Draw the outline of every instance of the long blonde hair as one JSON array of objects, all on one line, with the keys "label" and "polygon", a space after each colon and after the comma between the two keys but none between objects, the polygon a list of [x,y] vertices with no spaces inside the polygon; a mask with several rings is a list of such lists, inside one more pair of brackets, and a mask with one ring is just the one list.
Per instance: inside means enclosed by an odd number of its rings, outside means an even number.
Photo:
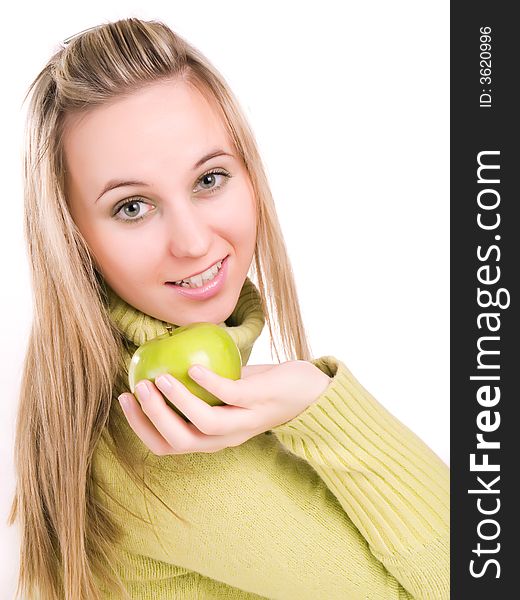
[{"label": "long blonde hair", "polygon": [[[252,132],[238,104],[222,76],[204,56],[162,22],[129,18],[101,25],[74,36],[54,54],[29,87],[26,98],[31,95],[26,121],[24,161],[24,227],[34,291],[33,321],[22,373],[15,445],[17,484],[8,524],[19,520],[21,537],[20,566],[17,596],[48,600],[100,598],[96,578],[113,587],[123,585],[110,566],[115,563],[111,549],[120,531],[101,504],[95,500],[91,468],[93,454],[100,437],[108,431],[117,452],[118,432],[110,416],[115,395],[127,388],[121,379],[124,338],[110,321],[103,281],[86,244],[70,215],[65,194],[62,143],[65,116],[70,113],[80,113],[134,92],[151,83],[180,76],[212,99],[249,173],[257,202],[258,225],[253,269],[270,335],[271,348],[280,360],[274,337],[280,337],[286,360],[312,358],[303,326],[293,274],[267,180]],[[140,479],[129,458],[118,452],[120,462],[134,478]]]}]

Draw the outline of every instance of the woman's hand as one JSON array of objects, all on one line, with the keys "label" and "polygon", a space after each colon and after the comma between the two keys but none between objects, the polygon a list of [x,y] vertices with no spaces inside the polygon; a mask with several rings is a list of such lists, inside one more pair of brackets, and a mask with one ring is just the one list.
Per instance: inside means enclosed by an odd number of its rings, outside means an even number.
[{"label": "woman's hand", "polygon": [[[196,452],[214,452],[227,447],[236,446],[297,416],[318,398],[332,380],[313,364],[302,360],[295,360],[276,365],[258,365],[242,367],[242,379],[233,380],[219,376],[210,370],[203,368],[204,374],[201,378],[194,375],[192,366],[187,373],[201,386],[223,401],[225,405],[211,406],[191,393],[179,380],[169,375],[165,375],[171,386],[167,387],[161,383],[164,376],[156,378],[155,384],[145,379],[136,386],[139,403],[131,393],[122,394],[119,398],[129,424],[149,449],[156,455],[182,454]],[[192,422],[187,423],[184,419],[169,407],[160,392]],[[142,394],[142,385],[146,386],[149,394]],[[123,406],[125,398],[129,404]]]}]

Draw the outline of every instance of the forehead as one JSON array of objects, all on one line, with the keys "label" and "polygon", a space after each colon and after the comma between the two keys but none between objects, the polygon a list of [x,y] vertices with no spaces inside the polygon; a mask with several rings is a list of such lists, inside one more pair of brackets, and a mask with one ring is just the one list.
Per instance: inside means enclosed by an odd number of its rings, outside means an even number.
[{"label": "forehead", "polygon": [[135,169],[139,168],[143,178],[148,169],[160,167],[171,169],[183,169],[191,167],[204,153],[216,147],[231,149],[229,137],[215,107],[196,89],[183,81],[178,80],[153,84],[127,97],[121,98],[78,115],[69,115],[65,118],[63,144],[68,177],[78,183],[82,180],[89,181],[97,185],[114,176],[135,175]]}]

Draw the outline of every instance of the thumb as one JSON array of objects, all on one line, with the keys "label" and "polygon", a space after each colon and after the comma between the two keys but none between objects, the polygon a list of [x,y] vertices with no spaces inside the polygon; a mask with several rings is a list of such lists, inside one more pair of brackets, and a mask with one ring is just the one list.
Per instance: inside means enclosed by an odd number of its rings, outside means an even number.
[{"label": "thumb", "polygon": [[199,385],[207,390],[216,397],[226,404],[238,406],[244,406],[244,402],[242,396],[242,380],[234,380],[221,376],[209,369],[198,364],[191,366],[188,370],[189,376]]}]

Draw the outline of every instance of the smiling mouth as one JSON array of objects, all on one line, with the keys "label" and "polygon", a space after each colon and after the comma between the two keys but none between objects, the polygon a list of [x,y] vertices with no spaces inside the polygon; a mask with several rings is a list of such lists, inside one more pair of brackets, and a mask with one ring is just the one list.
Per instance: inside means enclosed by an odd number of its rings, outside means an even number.
[{"label": "smiling mouth", "polygon": [[226,255],[225,257],[215,262],[211,266],[204,270],[200,272],[184,278],[184,279],[176,281],[169,281],[165,283],[176,285],[191,284],[196,284],[200,285],[207,281],[211,280],[217,275],[228,256]]}]

